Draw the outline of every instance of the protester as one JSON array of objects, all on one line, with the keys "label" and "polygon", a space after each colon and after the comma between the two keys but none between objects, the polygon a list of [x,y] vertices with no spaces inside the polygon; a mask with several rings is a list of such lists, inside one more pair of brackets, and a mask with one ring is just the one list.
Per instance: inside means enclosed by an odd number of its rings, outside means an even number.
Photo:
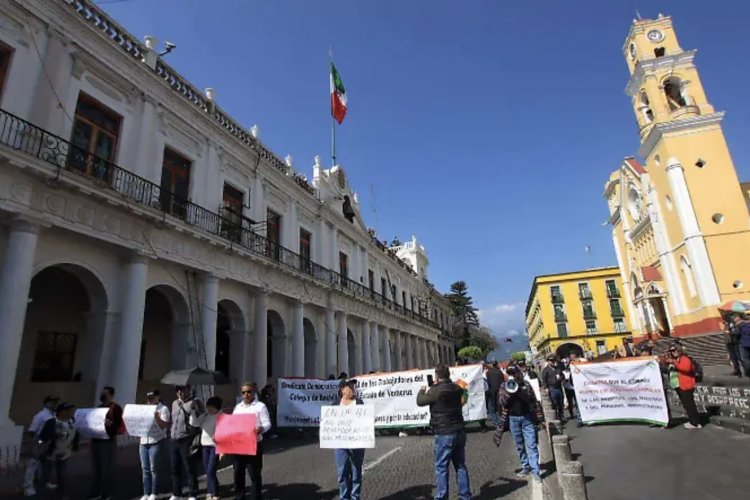
[{"label": "protester", "polygon": [[503,433],[508,425],[515,442],[522,468],[516,475],[520,478],[525,478],[532,474],[535,481],[541,481],[541,473],[538,448],[537,427],[544,421],[544,417],[541,405],[537,400],[532,387],[524,378],[522,372],[515,367],[508,368],[509,382],[499,390],[497,398],[497,405],[499,417],[493,440],[496,446],[500,446]]},{"label": "protester", "polygon": [[264,403],[268,409],[272,427],[268,437],[277,438],[277,397],[275,385],[268,383],[262,390],[260,394],[260,401]]},{"label": "protester", "polygon": [[139,452],[143,478],[143,496],[140,500],[155,500],[158,486],[158,467],[166,444],[167,433],[170,423],[170,415],[169,408],[161,402],[159,390],[155,389],[146,393],[146,404],[156,406],[154,414],[154,424],[149,430],[148,435],[140,438]]},{"label": "protester", "polygon": [[750,377],[750,321],[747,321],[747,317],[742,318],[736,314],[734,322],[736,329],[739,334],[739,348],[741,363],[744,370],[744,374],[746,377]]},{"label": "protester", "polygon": [[43,462],[43,481],[47,481],[50,473],[53,469],[57,478],[57,491],[60,498],[64,500],[69,499],[68,490],[67,464],[71,456],[78,448],[78,434],[73,421],[75,407],[67,403],[60,403],[57,407],[53,418],[47,420],[39,432],[36,453],[37,457]]},{"label": "protester", "polygon": [[541,386],[545,389],[548,396],[551,401],[554,408],[557,420],[561,422],[565,421],[564,417],[563,394],[562,384],[564,377],[560,364],[556,356],[552,355],[547,358],[548,364],[542,371],[541,382]]},{"label": "protester", "polygon": [[497,362],[493,362],[486,373],[486,377],[488,384],[488,389],[489,397],[487,397],[487,410],[490,420],[494,426],[498,426],[497,395],[499,390],[505,379],[503,373],[499,368]]},{"label": "protester", "polygon": [[537,379],[539,378],[537,373],[529,366],[527,364],[525,360],[520,360],[517,365],[523,376],[526,380]]},{"label": "protester", "polygon": [[434,434],[436,488],[435,500],[449,499],[449,464],[452,463],[456,472],[460,500],[469,500],[471,496],[468,470],[465,463],[465,454],[466,436],[462,408],[468,397],[464,389],[451,381],[449,367],[443,363],[434,368],[437,380],[433,386],[421,388],[417,396],[417,406],[430,406],[430,425]]},{"label": "protester", "polygon": [[190,385],[176,386],[177,399],[173,402],[171,413],[172,417],[171,432],[172,445],[171,450],[172,484],[173,494],[170,500],[180,500],[183,495],[183,475],[187,476],[189,492],[189,500],[196,500],[198,492],[198,466],[201,428],[190,425],[190,417],[202,415],[206,412],[201,401],[195,398]]},{"label": "protester", "polygon": [[263,434],[271,430],[271,422],[267,406],[256,398],[257,386],[250,382],[244,382],[241,387],[241,395],[242,399],[234,408],[234,414],[256,414],[256,427],[254,431],[257,436],[257,450],[256,455],[233,455],[234,481],[235,496],[236,500],[241,500],[245,498],[246,472],[249,468],[252,486],[252,499],[262,499],[262,494]]},{"label": "protester", "polygon": [[735,316],[730,316],[727,320],[721,322],[724,342],[727,349],[729,359],[733,368],[732,375],[742,377],[741,354],[741,346],[740,348],[741,336],[738,327],[734,320]]},{"label": "protester", "polygon": [[[35,446],[41,430],[45,423],[49,420],[55,418],[55,410],[59,402],[59,398],[55,396],[46,396],[43,401],[43,408],[34,416],[27,432],[27,436]],[[40,460],[32,454],[27,461],[23,482],[24,496],[32,496],[36,495],[35,483],[40,471]]]},{"label": "protester", "polygon": [[93,466],[93,489],[89,498],[95,498],[105,500],[110,498],[115,486],[113,486],[117,445],[115,441],[116,436],[125,432],[125,426],[122,418],[123,408],[114,401],[115,389],[109,386],[104,386],[101,391],[99,399],[101,403],[98,408],[108,408],[105,418],[106,439],[95,438],[91,440],[91,455]]},{"label": "protester", "polygon": [[[335,461],[336,461],[340,500],[360,500],[361,496],[362,470],[365,452],[365,449],[335,449]],[[338,393],[338,401],[333,404],[335,405],[347,406],[352,404],[359,405],[364,404],[362,400],[356,397],[356,380],[341,380]]]},{"label": "protester", "polygon": [[677,345],[672,345],[669,349],[667,358],[667,362],[672,366],[677,375],[677,386],[675,389],[682,405],[688,417],[689,422],[685,423],[684,427],[690,429],[698,429],[702,427],[700,423],[699,414],[694,399],[694,394],[696,383],[694,372],[694,364],[691,358],[684,353],[682,347]]},{"label": "protester", "polygon": [[214,440],[214,436],[216,428],[217,418],[223,406],[223,401],[217,397],[211,397],[206,402],[206,412],[200,415],[190,415],[190,425],[202,428],[201,436],[202,460],[207,482],[207,495],[206,500],[219,500],[219,484],[217,474],[217,462],[216,445]]},{"label": "protester", "polygon": [[571,365],[576,362],[578,358],[575,353],[571,353],[566,361],[563,373],[564,377],[563,386],[565,397],[568,403],[568,413],[571,420],[575,418],[577,419],[578,428],[582,426],[582,421],[579,408],[578,407],[574,383],[571,371]]}]

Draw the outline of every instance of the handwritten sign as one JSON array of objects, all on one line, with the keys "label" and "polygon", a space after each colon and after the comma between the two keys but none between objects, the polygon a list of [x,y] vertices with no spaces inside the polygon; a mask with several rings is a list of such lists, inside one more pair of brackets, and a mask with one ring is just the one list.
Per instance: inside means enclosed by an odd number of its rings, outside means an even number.
[{"label": "handwritten sign", "polygon": [[327,449],[352,449],[375,448],[375,416],[374,405],[357,405],[353,404],[345,406],[321,406],[320,434],[320,447]]},{"label": "handwritten sign", "polygon": [[159,429],[155,421],[156,405],[143,405],[129,404],[125,406],[123,413],[123,418],[128,434],[135,437],[149,437],[158,434]]},{"label": "handwritten sign", "polygon": [[217,454],[246,455],[255,455],[257,452],[257,437],[255,433],[256,425],[256,415],[252,414],[241,414],[233,415],[221,413],[217,415],[217,423],[214,438]]},{"label": "handwritten sign", "polygon": [[83,408],[76,410],[74,417],[76,428],[82,437],[86,438],[105,439],[109,438],[105,428],[105,418],[110,408]]}]

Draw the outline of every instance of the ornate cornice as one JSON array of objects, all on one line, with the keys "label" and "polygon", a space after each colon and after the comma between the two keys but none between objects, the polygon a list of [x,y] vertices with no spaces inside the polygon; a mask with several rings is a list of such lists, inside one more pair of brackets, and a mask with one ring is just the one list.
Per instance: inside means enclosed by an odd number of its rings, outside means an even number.
[{"label": "ornate cornice", "polygon": [[719,126],[724,116],[724,111],[705,115],[701,115],[689,117],[683,119],[660,123],[655,124],[640,146],[638,153],[642,158],[648,158],[655,147],[665,134],[698,128],[713,126]]},{"label": "ornate cornice", "polygon": [[636,96],[646,77],[661,69],[672,69],[676,66],[682,66],[692,64],[697,50],[692,50],[672,55],[638,61],[631,77],[625,89],[625,93],[632,98]]}]

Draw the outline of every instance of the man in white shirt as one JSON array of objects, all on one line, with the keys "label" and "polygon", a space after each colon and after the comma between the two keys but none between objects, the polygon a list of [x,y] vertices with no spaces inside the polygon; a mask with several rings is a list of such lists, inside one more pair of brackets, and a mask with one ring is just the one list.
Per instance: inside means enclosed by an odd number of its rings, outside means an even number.
[{"label": "man in white shirt", "polygon": [[245,480],[246,470],[249,469],[252,483],[252,499],[257,500],[262,499],[262,477],[263,451],[262,446],[263,434],[269,431],[272,427],[267,406],[256,398],[257,384],[246,382],[241,385],[241,394],[242,400],[235,406],[233,414],[256,414],[256,428],[252,430],[257,436],[257,452],[255,456],[243,455],[233,455],[235,500],[241,500],[245,498]]},{"label": "man in white shirt", "polygon": [[170,425],[170,411],[168,407],[161,402],[159,390],[155,389],[150,391],[146,394],[146,401],[148,405],[155,405],[154,422],[149,430],[148,436],[141,437],[140,442],[139,451],[143,477],[143,483],[144,493],[141,500],[156,500],[157,476],[157,471],[161,456],[166,445],[167,430]]},{"label": "man in white shirt", "polygon": [[[54,411],[61,398],[54,396],[46,396],[43,401],[43,408],[33,417],[32,422],[27,432],[27,436],[31,441],[36,441],[39,433],[46,422],[55,417]],[[29,457],[24,476],[24,496],[32,496],[36,495],[35,484],[39,469],[40,461],[33,457]],[[54,488],[53,483],[49,487]]]}]

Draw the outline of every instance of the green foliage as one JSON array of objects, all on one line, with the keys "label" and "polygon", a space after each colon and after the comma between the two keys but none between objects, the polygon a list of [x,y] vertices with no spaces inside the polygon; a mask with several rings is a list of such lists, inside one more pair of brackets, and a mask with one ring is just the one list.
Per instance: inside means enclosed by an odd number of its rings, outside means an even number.
[{"label": "green foliage", "polygon": [[470,335],[471,329],[479,326],[479,321],[476,308],[473,304],[473,300],[468,293],[468,286],[465,281],[456,281],[451,286],[450,293],[446,295],[451,305],[452,313],[452,332],[455,344],[458,346],[468,346],[470,343]]},{"label": "green foliage", "polygon": [[482,350],[480,347],[470,345],[460,349],[457,354],[459,358],[467,360],[471,360],[478,361],[484,358]]},{"label": "green foliage", "polygon": [[525,352],[522,352],[518,351],[520,352],[515,352],[511,354],[511,359],[517,362],[520,361],[524,361],[526,360],[526,356]]},{"label": "green foliage", "polygon": [[485,327],[481,327],[477,328],[471,328],[469,336],[469,345],[479,347],[482,351],[484,358],[493,351],[498,348],[498,342],[489,329]]}]

